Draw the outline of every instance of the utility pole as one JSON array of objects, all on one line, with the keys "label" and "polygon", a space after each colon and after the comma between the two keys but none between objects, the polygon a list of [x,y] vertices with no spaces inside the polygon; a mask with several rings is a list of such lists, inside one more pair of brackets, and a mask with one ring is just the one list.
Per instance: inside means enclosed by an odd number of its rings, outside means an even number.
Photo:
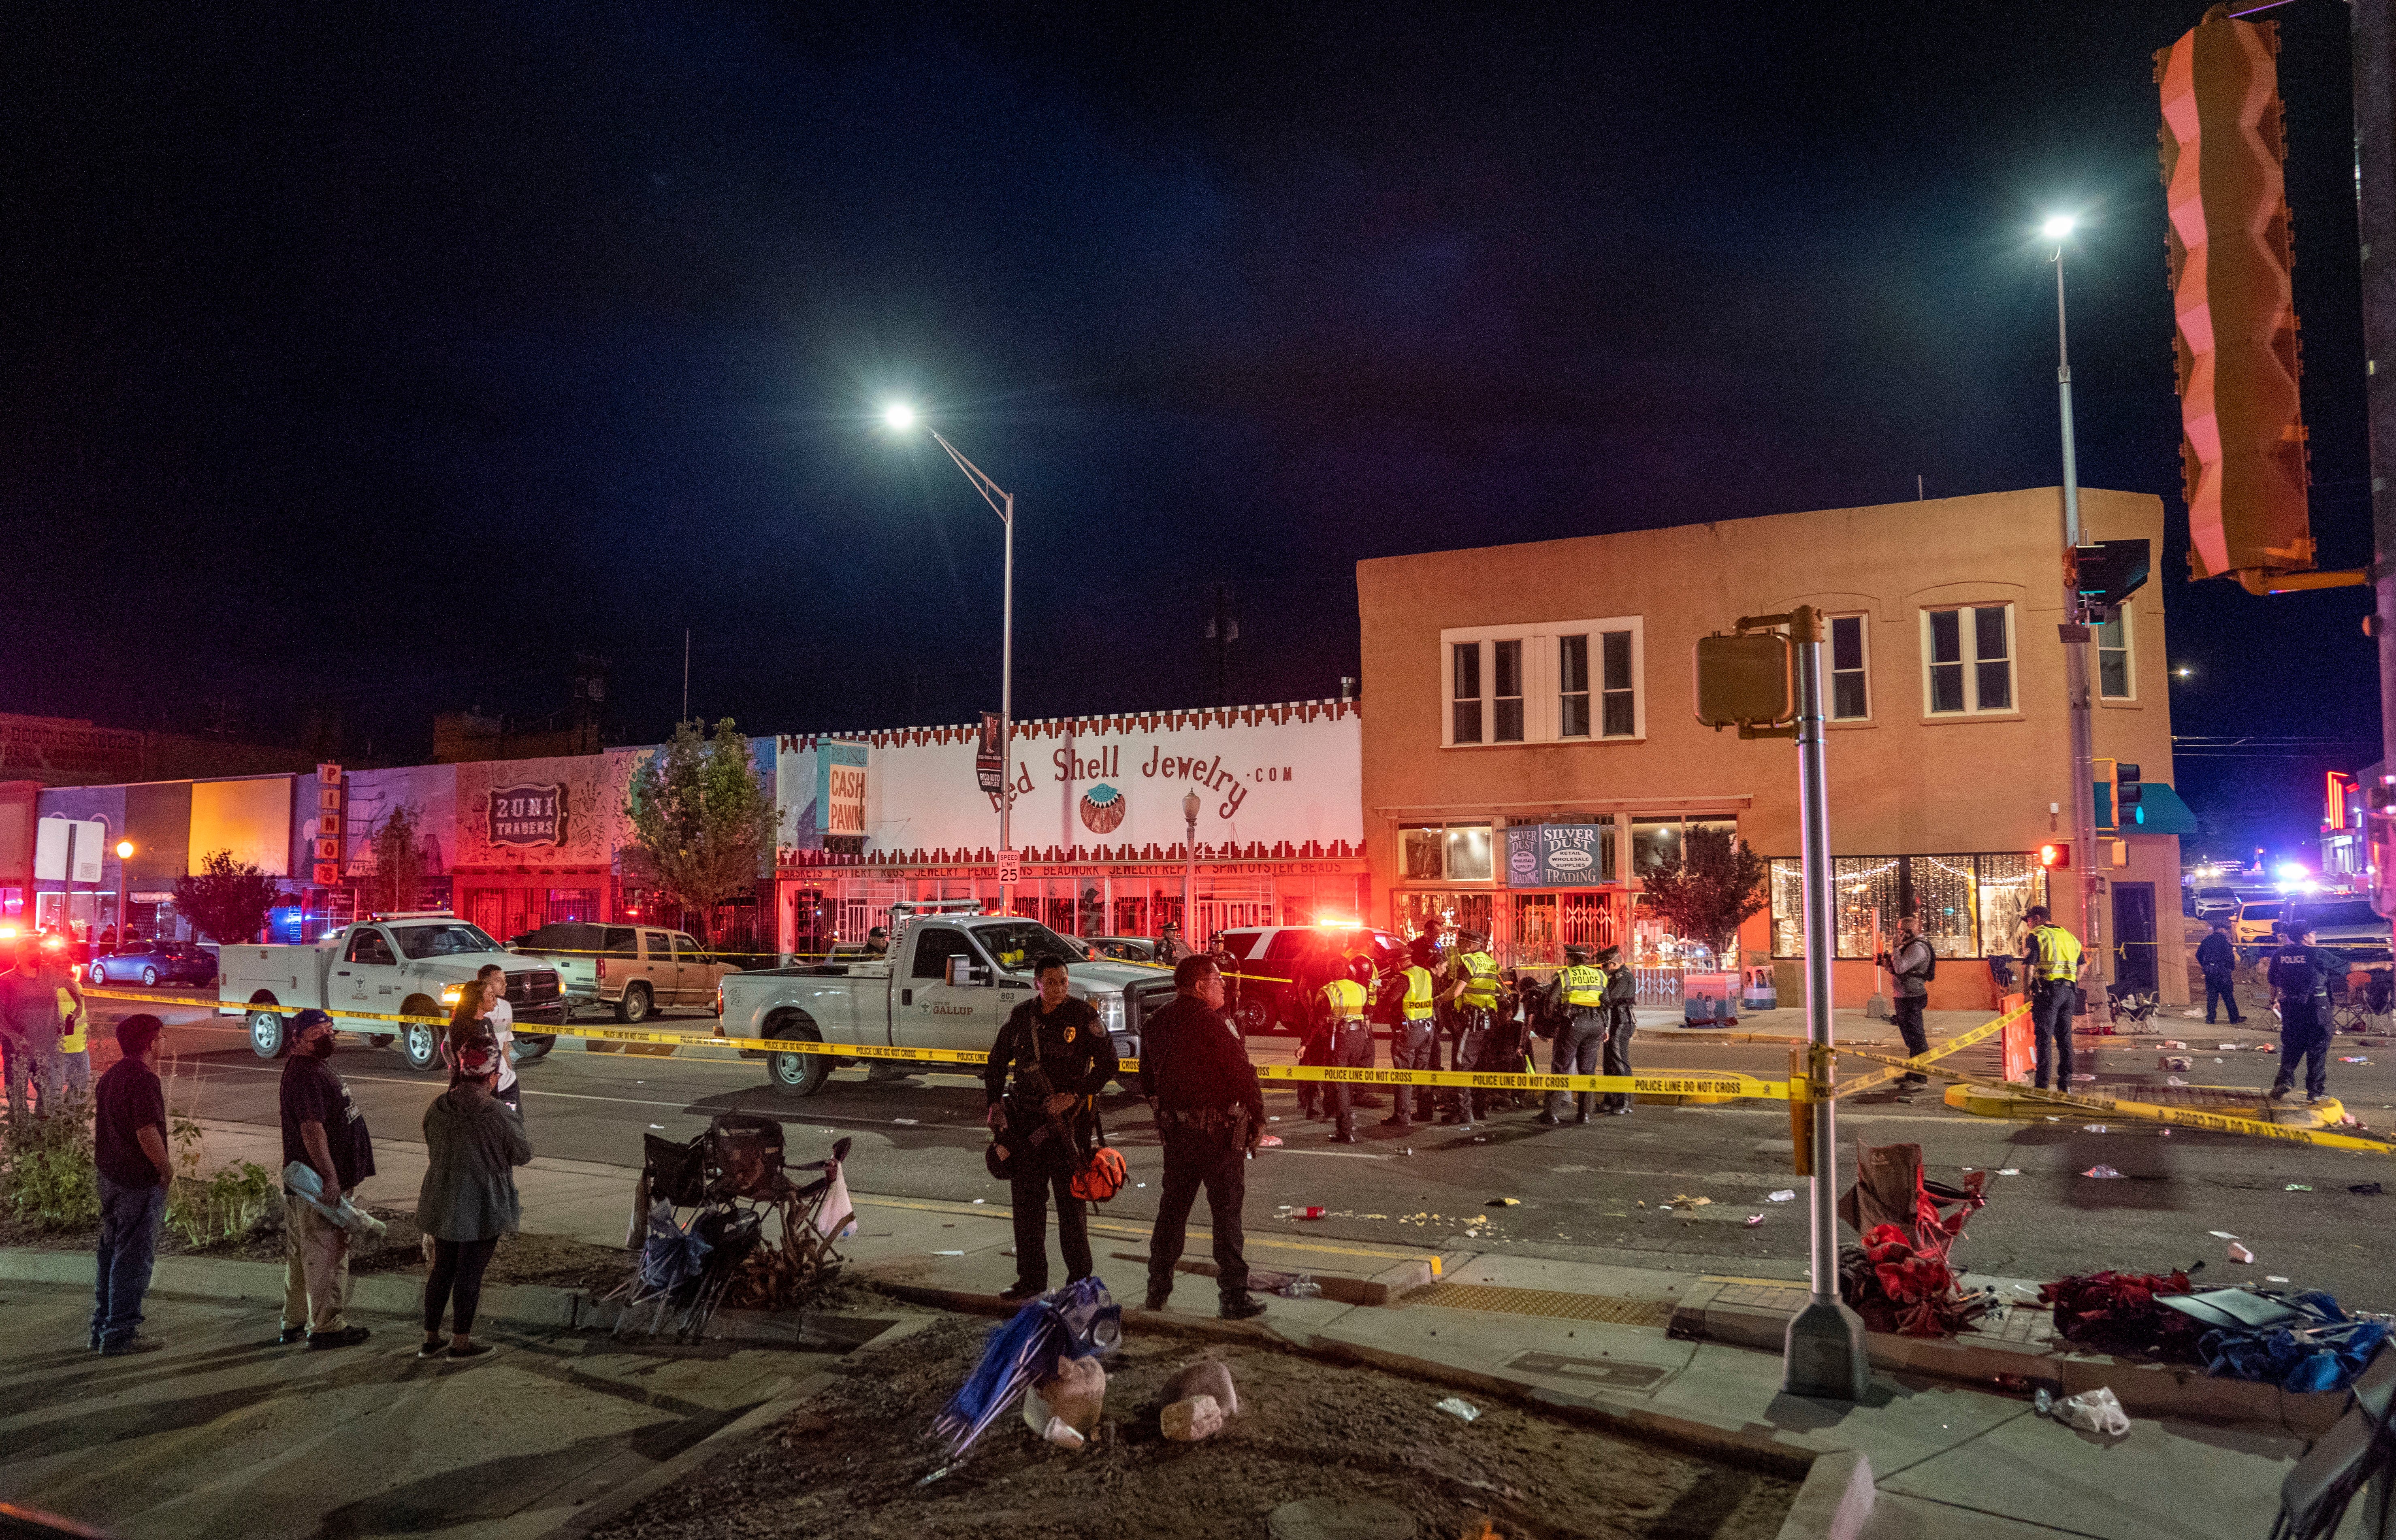
[{"label": "utility pole", "polygon": [[2062,239],[2068,229],[2056,235],[2058,357],[2057,378],[2062,454],[2062,622],[2059,632],[2064,647],[2069,714],[2070,796],[2080,901],[2080,927],[2086,956],[2095,963],[2100,1002],[2105,998],[2101,986],[2112,974],[2104,937],[2107,930],[2100,909],[2102,881],[2097,856],[2093,787],[2093,733],[2088,657],[2092,634],[2080,601],[2075,552],[2084,542],[2080,515],[2065,301]]},{"label": "utility pole", "polygon": [[[2396,488],[2389,485],[2396,473],[2396,29],[2391,29],[2389,0],[2350,0],[2356,175],[2363,328],[2366,355],[2366,414],[2370,449],[2374,548],[2372,572],[2375,603],[2371,627],[2378,650],[2384,761],[2389,744],[2396,744]],[[2378,813],[2388,795],[2384,786],[2366,789],[2366,806]],[[2384,893],[2395,875],[2382,869],[2375,884]],[[2376,364],[2390,361],[2391,375],[2380,375]]]}]

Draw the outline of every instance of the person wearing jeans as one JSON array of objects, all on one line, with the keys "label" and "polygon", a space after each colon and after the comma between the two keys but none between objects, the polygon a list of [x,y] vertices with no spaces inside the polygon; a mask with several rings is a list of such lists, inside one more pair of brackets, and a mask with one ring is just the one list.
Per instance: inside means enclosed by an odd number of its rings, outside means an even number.
[{"label": "person wearing jeans", "polygon": [[143,1298],[153,1272],[157,1240],[174,1172],[167,1148],[164,1091],[154,1069],[156,1042],[164,1025],[156,1016],[137,1013],[119,1023],[114,1033],[123,1057],[98,1082],[94,1122],[94,1148],[100,1209],[95,1275],[95,1305],[89,1326],[89,1348],[109,1357],[159,1350],[164,1343],[140,1334]]},{"label": "person wearing jeans", "polygon": [[[471,1340],[484,1275],[501,1235],[513,1232],[520,1223],[520,1204],[512,1168],[527,1163],[533,1155],[517,1110],[496,1095],[504,1051],[486,1038],[456,1047],[454,1084],[428,1107],[422,1122],[429,1162],[419,1192],[418,1228],[434,1245],[423,1299],[424,1339],[417,1357],[467,1361],[492,1350]],[[451,1317],[451,1335],[445,1346],[439,1330],[446,1310]]]},{"label": "person wearing jeans", "polygon": [[2227,1004],[2229,1024],[2243,1024],[2235,993],[2236,951],[2230,937],[2230,922],[2218,917],[2211,922],[2211,932],[2197,948],[2196,960],[2205,980],[2205,1023],[2216,1024],[2217,1007]]},{"label": "person wearing jeans", "polygon": [[2082,943],[2070,931],[2052,923],[2048,909],[2040,905],[2026,911],[2025,921],[2030,928],[2024,943],[2024,964],[2030,978],[2030,998],[2036,1038],[2034,1081],[2036,1089],[2048,1089],[2051,1075],[2054,1088],[2068,1093],[2073,1082],[2072,1031],[2078,1005],[2078,980],[2083,960]]},{"label": "person wearing jeans", "polygon": [[[1921,935],[1918,915],[1908,912],[1898,917],[1899,939],[1894,950],[1880,959],[1894,978],[1893,1019],[1900,1033],[1909,1057],[1916,1057],[1929,1051],[1924,1020],[1928,980],[1935,967],[1935,953],[1929,941]],[[1899,1082],[1902,1090],[1911,1090],[1926,1084],[1929,1077],[1918,1071],[1908,1071]]]}]

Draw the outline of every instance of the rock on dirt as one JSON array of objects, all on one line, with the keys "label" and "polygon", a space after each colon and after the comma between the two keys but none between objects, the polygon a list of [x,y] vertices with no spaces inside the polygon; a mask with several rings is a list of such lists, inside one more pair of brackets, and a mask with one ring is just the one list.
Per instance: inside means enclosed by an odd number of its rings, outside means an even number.
[{"label": "rock on dirt", "polygon": [[[1392,1504],[1416,1519],[1426,1536],[1479,1533],[1484,1518],[1503,1537],[1662,1536],[1765,1540],[1776,1534],[1796,1492],[1788,1480],[1639,1443],[1500,1403],[1468,1427],[1434,1410],[1440,1387],[1367,1368],[1328,1365],[1269,1347],[1199,1342],[1171,1334],[1134,1334],[1107,1361],[1111,1383],[1105,1414],[1084,1451],[1048,1446],[1012,1414],[998,1419],[962,1461],[952,1463],[929,1424],[977,1362],[989,1324],[946,1316],[853,1372],[781,1421],[599,1531],[604,1540],[724,1540],[757,1536],[889,1536],[913,1540],[1216,1540],[1264,1534],[1270,1512],[1298,1498]],[[1167,1441],[1158,1425],[1169,1381],[1199,1358],[1218,1359],[1240,1385],[1243,1415],[1202,1443]]]}]

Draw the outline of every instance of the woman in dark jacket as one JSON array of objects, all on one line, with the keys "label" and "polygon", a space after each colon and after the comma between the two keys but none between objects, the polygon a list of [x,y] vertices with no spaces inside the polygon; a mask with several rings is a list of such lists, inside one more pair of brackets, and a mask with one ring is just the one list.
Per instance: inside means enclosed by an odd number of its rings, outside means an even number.
[{"label": "woman in dark jacket", "polygon": [[417,1222],[434,1248],[424,1295],[424,1341],[417,1356],[429,1359],[444,1355],[440,1327],[445,1309],[454,1305],[453,1333],[446,1351],[450,1360],[476,1359],[491,1349],[473,1343],[470,1336],[484,1275],[500,1236],[517,1229],[521,1212],[512,1167],[527,1164],[533,1155],[517,1113],[493,1095],[499,1069],[497,1045],[486,1040],[468,1042],[455,1050],[456,1082],[428,1107],[422,1122],[429,1164],[419,1190]]}]

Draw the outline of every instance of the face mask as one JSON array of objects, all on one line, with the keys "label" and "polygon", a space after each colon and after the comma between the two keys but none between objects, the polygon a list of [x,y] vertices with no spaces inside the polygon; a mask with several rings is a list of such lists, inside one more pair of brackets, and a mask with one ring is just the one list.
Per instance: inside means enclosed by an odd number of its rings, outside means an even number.
[{"label": "face mask", "polygon": [[308,1045],[308,1053],[313,1056],[318,1058],[329,1058],[334,1052],[335,1042],[332,1035],[328,1034]]}]

